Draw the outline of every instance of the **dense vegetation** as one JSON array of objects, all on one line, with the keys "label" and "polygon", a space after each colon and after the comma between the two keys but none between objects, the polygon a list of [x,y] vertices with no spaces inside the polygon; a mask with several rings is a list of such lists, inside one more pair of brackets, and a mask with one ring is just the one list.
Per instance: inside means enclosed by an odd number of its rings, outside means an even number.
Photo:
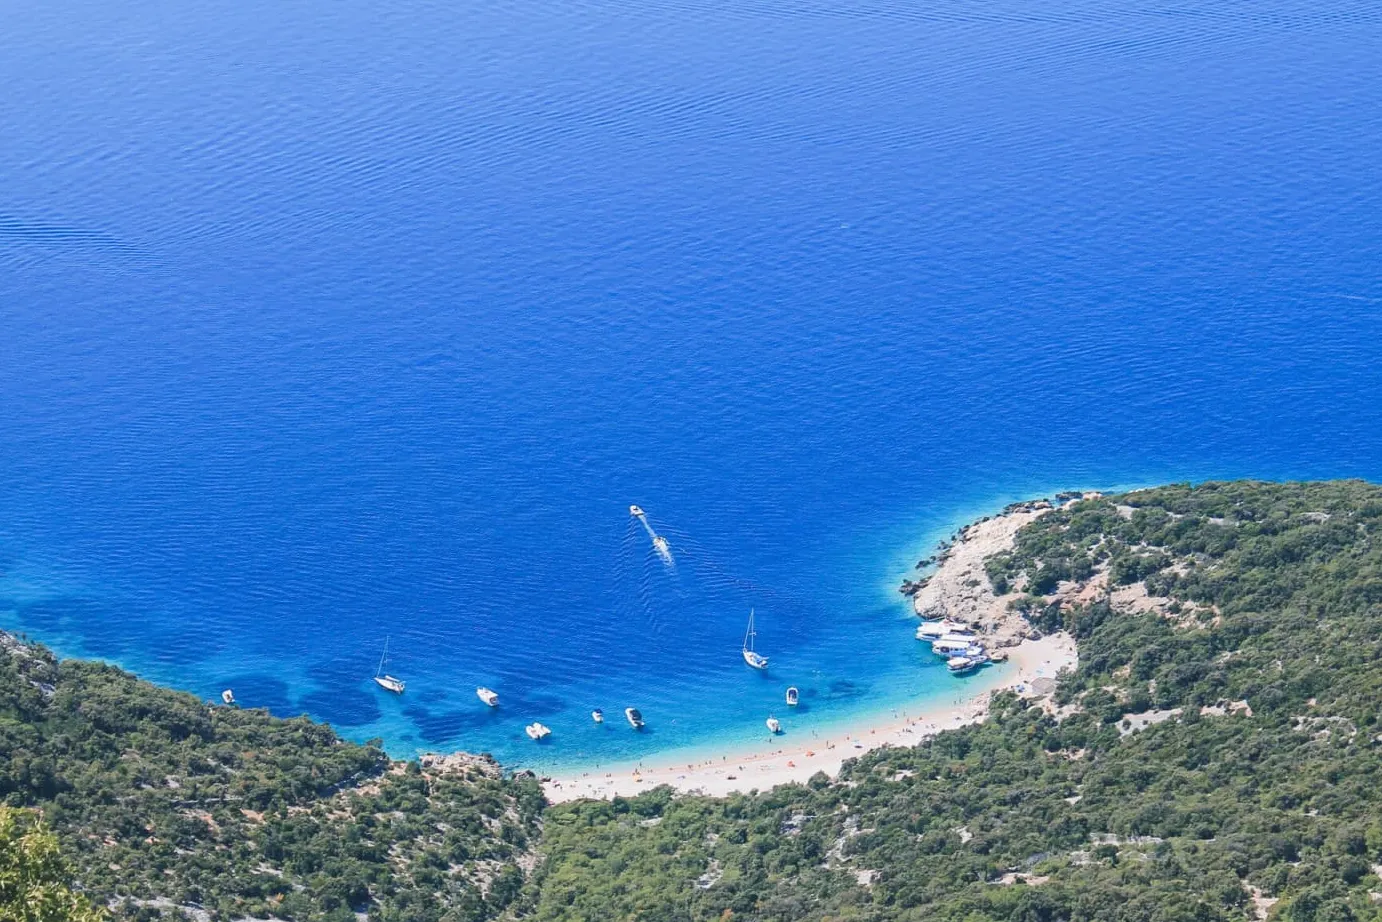
[{"label": "dense vegetation", "polygon": [[69,869],[60,854],[56,838],[32,817],[0,805],[0,922],[100,922],[103,913],[91,906],[87,898],[71,890]]},{"label": "dense vegetation", "polygon": [[[663,791],[616,803],[582,803],[547,810],[544,863],[523,907],[534,919],[989,920],[1240,920],[1268,916],[1294,922],[1380,919],[1382,833],[1382,488],[1360,483],[1290,484],[1231,483],[1172,487],[1074,503],[1025,528],[1013,553],[991,562],[994,583],[1029,591],[1015,603],[1046,629],[1066,628],[1078,637],[1082,662],[1043,709],[1010,694],[1000,697],[987,724],[941,735],[918,748],[875,752],[846,767],[842,779],[730,799],[674,797]],[[1071,581],[1107,587],[1077,605]]]},{"label": "dense vegetation", "polygon": [[518,893],[543,802],[535,781],[503,779],[494,765],[479,759],[438,768],[391,763],[377,748],[341,742],[330,729],[304,719],[278,720],[261,711],[209,706],[189,695],[156,688],[110,666],[71,660],[57,662],[48,652],[0,636],[0,798],[9,805],[40,807],[74,863],[78,884],[125,915],[148,917],[179,906],[194,918],[354,919],[357,909],[384,920],[476,920],[494,917]]},{"label": "dense vegetation", "polygon": [[14,805],[42,806],[90,894],[139,914],[178,904],[217,918],[345,919],[358,910],[380,920],[800,920],[1084,922],[1278,919],[1287,922],[1382,921],[1382,488],[1361,483],[1176,486],[1071,503],[1024,528],[1013,551],[990,561],[989,577],[1039,629],[1074,632],[1081,663],[1046,699],[999,695],[985,724],[942,734],[916,748],[876,751],[847,765],[841,778],[716,800],[655,790],[638,798],[546,807],[533,781],[500,778],[482,761],[451,771],[390,763],[376,749],[342,743],[326,728],[202,703],[145,685],[107,666],[55,661],[37,649],[10,646],[0,663],[0,796]]}]

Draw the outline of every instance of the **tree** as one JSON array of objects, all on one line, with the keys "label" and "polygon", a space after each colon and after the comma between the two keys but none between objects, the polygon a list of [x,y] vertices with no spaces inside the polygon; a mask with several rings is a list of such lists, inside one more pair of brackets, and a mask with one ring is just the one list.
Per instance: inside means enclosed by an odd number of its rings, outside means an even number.
[{"label": "tree", "polygon": [[69,872],[58,848],[57,840],[41,823],[28,815],[0,804],[0,922],[101,922],[106,915],[71,889],[68,883]]}]

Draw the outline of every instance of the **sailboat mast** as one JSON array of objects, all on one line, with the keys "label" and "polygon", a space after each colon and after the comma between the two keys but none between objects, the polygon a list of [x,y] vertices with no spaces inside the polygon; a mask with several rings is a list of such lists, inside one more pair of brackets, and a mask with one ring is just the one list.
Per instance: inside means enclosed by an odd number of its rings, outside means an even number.
[{"label": "sailboat mast", "polygon": [[388,645],[389,640],[386,635],[386,643],[376,672],[376,676],[383,675],[383,667],[387,659]]}]

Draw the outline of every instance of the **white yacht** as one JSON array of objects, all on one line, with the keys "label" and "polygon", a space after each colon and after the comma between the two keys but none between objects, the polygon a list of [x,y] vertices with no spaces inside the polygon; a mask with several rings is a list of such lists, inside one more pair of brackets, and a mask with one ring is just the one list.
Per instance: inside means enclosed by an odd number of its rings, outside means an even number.
[{"label": "white yacht", "polygon": [[536,742],[544,739],[551,735],[551,729],[539,722],[535,722],[525,727],[525,733]]},{"label": "white yacht", "polygon": [[933,640],[947,635],[954,634],[972,635],[974,630],[966,623],[945,619],[931,621],[924,621],[917,629],[915,635],[918,640]]},{"label": "white yacht", "polygon": [[786,691],[785,699],[788,706],[797,706],[799,702],[799,691],[795,686],[791,686]]},{"label": "white yacht", "polygon": [[774,716],[770,716],[765,722],[766,725],[770,732],[775,735],[781,733],[782,729],[780,721]]},{"label": "white yacht", "polygon": [[934,654],[941,656],[946,656],[962,654],[975,644],[972,638],[956,637],[951,636],[932,641],[931,649]]},{"label": "white yacht", "polygon": [[604,715],[602,710],[597,708],[590,713],[593,721],[598,724],[602,724],[604,721]]},{"label": "white yacht", "polygon": [[405,691],[406,685],[402,680],[384,672],[384,667],[386,663],[388,654],[388,639],[387,636],[384,651],[379,662],[374,680],[381,687],[395,694],[401,694]]},{"label": "white yacht", "polygon": [[627,720],[634,729],[638,730],[644,728],[644,721],[643,717],[638,709],[631,707],[627,707],[624,712]]},{"label": "white yacht", "polygon": [[492,708],[498,706],[499,700],[498,694],[489,688],[481,686],[476,688],[476,694],[479,699],[488,706]]},{"label": "white yacht", "polygon": [[742,648],[742,656],[747,665],[755,669],[764,670],[768,669],[768,658],[754,651],[754,641],[756,637],[756,632],[754,628],[754,613],[752,608]]}]

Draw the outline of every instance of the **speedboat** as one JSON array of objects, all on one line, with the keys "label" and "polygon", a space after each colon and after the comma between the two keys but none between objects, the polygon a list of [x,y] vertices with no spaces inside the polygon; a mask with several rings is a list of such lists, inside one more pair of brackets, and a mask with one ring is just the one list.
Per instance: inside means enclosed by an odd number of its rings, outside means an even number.
[{"label": "speedboat", "polygon": [[476,694],[479,699],[488,706],[492,708],[497,706],[499,702],[499,697],[497,693],[490,689],[482,686],[476,688]]},{"label": "speedboat", "polygon": [[540,741],[550,736],[552,731],[546,726],[539,722],[535,722],[525,727],[525,733],[532,739],[536,741]]},{"label": "speedboat", "polygon": [[595,723],[603,723],[604,719],[604,715],[602,709],[594,709],[591,713],[592,718]]},{"label": "speedboat", "polygon": [[643,728],[645,723],[643,717],[638,709],[631,707],[627,707],[624,711],[626,718],[630,724],[635,730],[639,730]]},{"label": "speedboat", "polygon": [[756,633],[754,626],[754,613],[752,609],[742,648],[742,656],[747,665],[758,670],[766,670],[768,666],[768,659],[753,650]]},{"label": "speedboat", "polygon": [[791,686],[786,691],[786,704],[789,706],[797,706],[799,702],[799,691],[795,686]]},{"label": "speedboat", "polygon": [[232,689],[226,689],[221,694],[221,698],[224,704],[228,706],[236,704]]},{"label": "speedboat", "polygon": [[665,557],[670,555],[669,543],[665,537],[659,535],[654,538],[652,542],[653,546],[658,553]]},{"label": "speedboat", "polygon": [[779,720],[773,716],[770,716],[765,722],[766,725],[770,732],[775,735],[781,733],[782,728]]},{"label": "speedboat", "polygon": [[641,517],[645,515],[644,511],[639,505],[634,504],[629,506],[630,515],[636,517]]}]

